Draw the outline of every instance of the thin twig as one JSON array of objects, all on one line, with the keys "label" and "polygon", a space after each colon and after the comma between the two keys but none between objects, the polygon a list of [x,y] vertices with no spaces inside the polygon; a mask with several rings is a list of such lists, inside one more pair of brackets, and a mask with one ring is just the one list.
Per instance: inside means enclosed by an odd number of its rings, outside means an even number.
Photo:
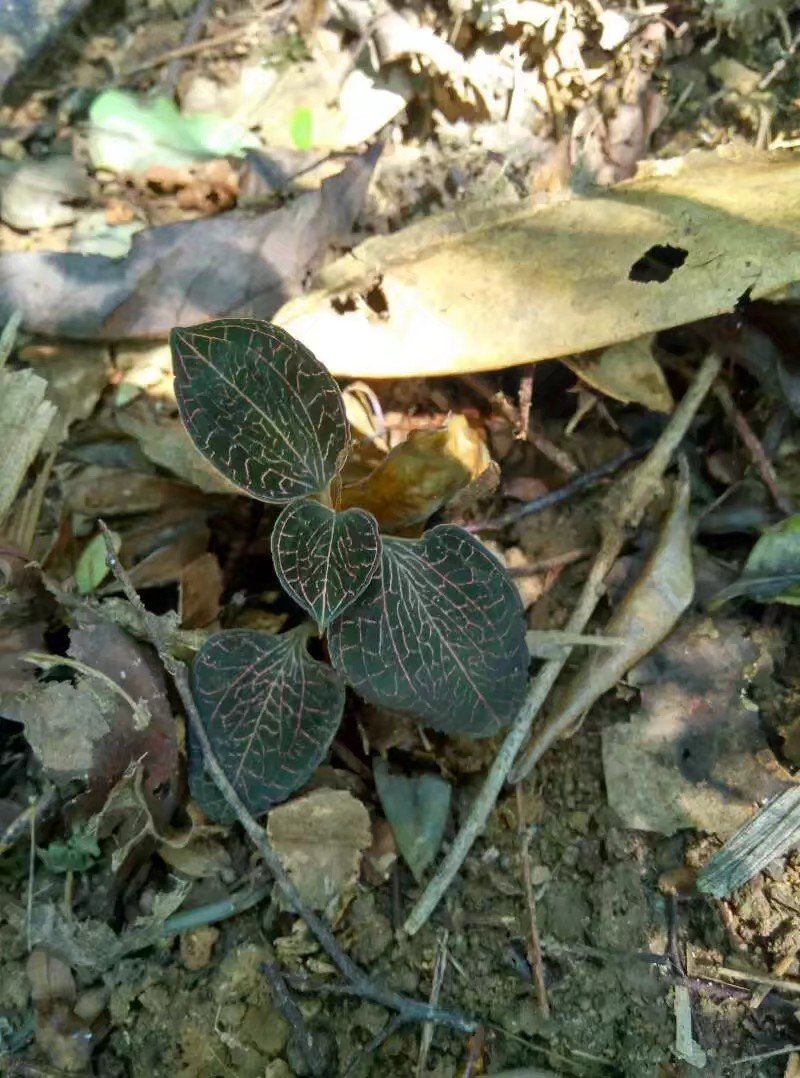
[{"label": "thin twig", "polygon": [[[696,413],[720,370],[721,361],[714,352],[705,358],[693,382],[648,456],[624,485],[621,495],[612,496],[610,506],[617,506],[606,522],[606,533],[577,604],[565,628],[569,632],[583,633],[603,592],[605,579],[624,544],[628,528],[638,523],[648,503],[660,486],[661,480],[675,450],[685,436]],[[563,654],[546,662],[531,683],[525,700],[507,735],[463,825],[444,860],[405,922],[404,930],[412,936],[425,924],[459,870],[477,837],[482,831],[521,748],[529,736],[532,724],[571,654],[571,648],[565,648]],[[511,781],[519,781],[563,731],[553,725],[546,725],[526,757],[524,769],[517,769]]]},{"label": "thin twig", "polygon": [[629,463],[641,457],[650,449],[649,444],[627,450],[596,468],[582,473],[562,486],[521,504],[496,517],[466,525],[467,530],[474,533],[500,529],[528,516],[569,500],[613,474]]},{"label": "thin twig", "polygon": [[737,407],[727,386],[719,383],[714,389],[714,393],[745,447],[775,503],[786,516],[791,515],[794,511],[791,501],[781,488],[773,466],[761,442],[752,429],[747,419]]},{"label": "thin twig", "polygon": [[192,696],[186,666],[169,652],[164,628],[160,620],[146,609],[114,550],[109,530],[103,520],[98,522],[106,541],[108,565],[132,605],[139,613],[163,665],[172,678],[185,709],[187,722],[201,749],[205,769],[257,849],[287,902],[296,914],[300,916],[349,984],[350,993],[397,1011],[405,1022],[433,1021],[463,1032],[471,1032],[475,1027],[475,1022],[464,1016],[404,996],[372,980],[340,948],[329,926],[308,907],[287,874],[279,857],[267,840],[265,831],[255,820],[228,779],[212,749]]},{"label": "thin twig", "polygon": [[540,1015],[546,1022],[550,1016],[550,1010],[546,987],[536,912],[536,900],[533,887],[530,851],[530,830],[525,824],[525,803],[524,792],[520,783],[516,785],[516,794],[518,825],[518,834],[523,875],[529,918],[530,944],[528,948],[528,960],[532,970]]},{"label": "thin twig", "polygon": [[32,819],[36,825],[41,823],[53,814],[59,803],[59,798],[55,788],[50,788],[34,801],[23,809],[0,833],[0,857],[11,849],[28,834]]},{"label": "thin twig", "polygon": [[268,962],[262,964],[259,968],[269,982],[275,1006],[293,1030],[297,1047],[311,1073],[316,1076],[324,1074],[324,1063],[320,1055],[318,1048],[301,1012],[290,992],[280,968],[274,963]]},{"label": "thin twig", "polygon": [[523,439],[527,436],[529,429],[534,383],[534,368],[532,364],[521,378],[518,393],[517,409],[518,413],[518,424],[517,437]]},{"label": "thin twig", "polygon": [[[503,393],[494,391],[485,377],[479,375],[465,375],[464,380],[477,394],[489,403],[497,407],[513,428],[546,458],[568,476],[577,476],[581,469],[568,452],[555,444],[541,432],[530,427],[530,402],[527,406],[528,415],[523,424],[522,414],[525,409],[525,400],[521,393],[520,407],[516,410]],[[531,394],[533,386],[531,374]]]},{"label": "thin twig", "polygon": [[[447,946],[449,933],[446,929],[438,942],[433,972],[431,991],[429,997],[430,1005],[438,1005],[442,986],[448,963],[448,955]],[[426,1071],[428,1057],[433,1039],[434,1027],[432,1023],[425,1023],[422,1028],[422,1032],[416,1070],[416,1078],[422,1078]]]},{"label": "thin twig", "polygon": [[205,50],[210,50],[240,40],[252,27],[244,26],[205,39],[166,50],[157,56],[122,71],[118,77],[122,80],[167,63],[173,60],[192,56]]},{"label": "thin twig", "polygon": [[[205,22],[211,11],[214,0],[197,0],[194,10],[187,22],[181,42],[181,47],[191,46],[197,43],[203,30]],[[160,81],[160,88],[162,93],[167,96],[173,96],[188,54],[184,53],[179,56],[174,56],[169,62],[167,68]]]},{"label": "thin twig", "polygon": [[563,568],[579,560],[587,558],[591,552],[589,548],[578,548],[521,566],[507,567],[507,573],[513,578],[525,577],[553,569]]}]

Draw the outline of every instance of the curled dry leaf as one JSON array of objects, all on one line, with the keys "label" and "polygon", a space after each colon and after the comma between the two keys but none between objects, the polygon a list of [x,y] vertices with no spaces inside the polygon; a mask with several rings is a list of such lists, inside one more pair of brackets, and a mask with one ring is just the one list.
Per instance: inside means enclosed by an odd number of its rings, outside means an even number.
[{"label": "curled dry leaf", "polygon": [[364,805],[349,792],[326,789],[321,789],[272,810],[268,816],[267,827],[269,840],[305,902],[313,909],[324,910],[349,890],[356,881],[363,851],[371,845],[371,833],[369,815]]},{"label": "curled dry leaf", "polygon": [[580,378],[592,388],[624,403],[637,403],[655,412],[670,412],[675,405],[661,366],[652,355],[653,336],[649,335],[612,346],[600,352],[565,359],[566,365]]},{"label": "curled dry leaf", "polygon": [[471,428],[464,416],[456,416],[440,429],[412,431],[406,440],[390,452],[383,463],[361,482],[342,487],[340,494],[340,507],[345,508],[358,507],[372,513],[384,530],[391,533],[423,523],[452,498],[489,469],[492,463],[489,451],[479,433]]},{"label": "curled dry leaf", "polygon": [[[493,369],[571,355],[627,341],[679,324],[730,311],[746,290],[758,299],[800,278],[800,164],[792,154],[765,154],[729,149],[712,154],[695,152],[682,159],[650,162],[636,178],[589,197],[541,206],[463,209],[427,219],[390,236],[371,239],[324,270],[314,291],[286,305],[275,320],[304,342],[335,375],[358,377],[406,377]],[[661,276],[644,279],[637,268],[648,254],[665,255]],[[379,317],[365,298],[380,292],[386,311]]]}]

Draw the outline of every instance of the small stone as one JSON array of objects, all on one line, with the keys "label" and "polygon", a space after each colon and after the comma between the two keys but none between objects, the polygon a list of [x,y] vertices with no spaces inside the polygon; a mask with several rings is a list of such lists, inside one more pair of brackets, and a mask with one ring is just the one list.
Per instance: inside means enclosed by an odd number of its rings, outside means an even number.
[{"label": "small stone", "polygon": [[280,1059],[269,1063],[264,1074],[264,1078],[295,1078],[294,1072],[290,1069],[288,1064],[284,1060]]},{"label": "small stone", "polygon": [[277,1056],[284,1050],[288,1036],[289,1028],[287,1022],[273,1007],[251,1006],[247,1011],[239,1032],[242,1039],[251,1043],[264,1055],[270,1058]]},{"label": "small stone", "polygon": [[182,934],[180,938],[180,954],[185,968],[191,971],[197,971],[208,967],[211,961],[214,946],[220,934],[219,930],[211,925],[206,925]]}]

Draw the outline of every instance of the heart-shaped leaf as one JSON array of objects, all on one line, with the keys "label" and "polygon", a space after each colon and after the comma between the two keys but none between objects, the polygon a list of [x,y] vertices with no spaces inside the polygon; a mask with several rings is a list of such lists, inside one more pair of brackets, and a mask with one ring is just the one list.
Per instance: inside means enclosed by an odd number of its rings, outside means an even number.
[{"label": "heart-shaped leaf", "polygon": [[321,631],[359,597],[375,574],[380,560],[380,541],[377,522],[371,514],[357,508],[340,513],[309,499],[300,499],[284,508],[273,529],[271,542],[273,558],[280,582],[293,599],[315,619]]},{"label": "heart-shaped leaf", "polygon": [[396,774],[390,771],[388,762],[380,757],[374,761],[373,770],[378,795],[400,851],[415,879],[419,882],[426,868],[432,863],[441,846],[450,806],[452,791],[451,785],[438,775],[426,773],[410,775]]},{"label": "heart-shaped leaf", "polygon": [[358,601],[330,626],[329,645],[332,663],[364,698],[373,703],[413,715],[438,730],[480,737],[492,734],[512,720],[521,703],[526,685],[528,662],[522,604],[514,586],[498,561],[471,535],[457,526],[443,525],[430,530],[421,540],[383,539],[381,569]]},{"label": "heart-shaped leaf", "polygon": [[[211,636],[199,651],[192,668],[192,688],[197,708],[212,748],[224,772],[253,815],[259,815],[300,788],[324,757],[341,721],[345,695],[341,681],[329,667],[311,658],[306,647],[308,625],[280,635],[236,629]],[[190,786],[194,797],[209,816],[222,822],[230,818],[204,769],[196,744],[189,743]]]},{"label": "heart-shaped leaf", "polygon": [[325,488],[337,470],[338,459],[349,437],[342,397],[334,380],[312,353],[282,329],[262,320],[221,320],[171,331],[171,339],[176,395],[182,420],[197,449],[227,478],[252,495],[264,501],[283,503]]}]

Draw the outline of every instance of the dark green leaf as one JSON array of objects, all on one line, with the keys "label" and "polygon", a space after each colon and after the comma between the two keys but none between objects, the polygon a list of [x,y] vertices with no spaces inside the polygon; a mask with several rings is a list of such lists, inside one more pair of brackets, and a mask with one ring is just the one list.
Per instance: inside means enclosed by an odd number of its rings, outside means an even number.
[{"label": "dark green leaf", "polygon": [[[303,627],[275,636],[257,631],[235,630],[210,636],[199,652],[192,668],[193,695],[211,747],[228,778],[252,814],[257,816],[298,789],[310,776],[325,755],[340,723],[344,704],[344,687],[332,669],[311,658],[306,649],[308,626]],[[190,785],[194,797],[207,814],[223,823],[231,817],[204,770],[197,746],[189,741]]]},{"label": "dark green leaf", "polygon": [[53,841],[44,849],[38,849],[39,856],[48,869],[55,873],[84,872],[91,868],[102,854],[95,836],[84,827],[78,826],[65,842]]},{"label": "dark green leaf", "polygon": [[349,438],[343,402],[336,383],[324,367],[305,347],[280,328],[264,321],[240,319],[216,321],[171,331],[171,341],[176,395],[183,423],[197,448],[224,476],[255,497],[265,501],[283,503],[324,489],[337,470],[338,459]]},{"label": "dark green leaf", "polygon": [[360,694],[371,703],[410,714],[441,731],[486,737],[511,722],[524,696],[528,664],[522,605],[515,588],[500,564],[480,543],[460,527],[445,525],[433,529],[420,540],[383,539],[381,569],[358,601],[330,626],[329,645],[332,662]]},{"label": "dark green leaf", "polygon": [[765,532],[752,549],[739,579],[719,593],[713,602],[720,603],[736,597],[747,597],[761,602],[776,601],[792,605],[800,605],[800,514],[787,519]]},{"label": "dark green leaf", "polygon": [[450,784],[438,775],[430,774],[404,775],[391,773],[387,762],[379,758],[374,763],[374,777],[380,800],[400,851],[416,880],[419,881],[424,871],[433,861],[441,844],[450,804],[452,790]]},{"label": "dark green leaf", "polygon": [[288,505],[279,516],[272,533],[272,554],[280,582],[293,599],[313,617],[322,631],[362,593],[376,572],[380,558],[380,541],[376,519],[364,510],[353,509],[340,513],[309,499],[302,499]]}]

